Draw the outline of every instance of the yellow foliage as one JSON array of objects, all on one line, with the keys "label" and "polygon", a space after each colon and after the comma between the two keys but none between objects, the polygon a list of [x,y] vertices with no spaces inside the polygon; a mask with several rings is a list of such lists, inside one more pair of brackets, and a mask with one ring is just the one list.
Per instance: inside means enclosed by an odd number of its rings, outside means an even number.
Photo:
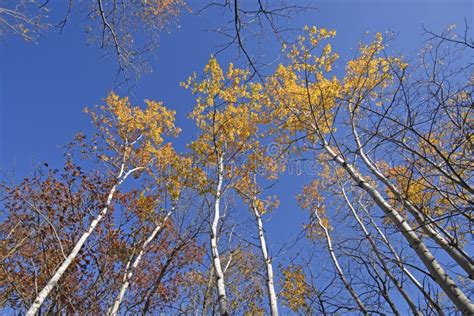
[{"label": "yellow foliage", "polygon": [[335,105],[342,88],[340,83],[335,76],[329,78],[324,74],[331,71],[333,63],[339,58],[338,54],[333,52],[329,43],[322,48],[318,54],[315,53],[323,40],[329,39],[335,36],[335,30],[318,29],[314,27],[305,27],[306,36],[299,36],[296,44],[292,46],[288,53],[289,65],[280,64],[274,74],[267,80],[266,89],[271,96],[272,101],[269,105],[268,113],[272,119],[278,123],[279,128],[285,128],[292,134],[302,131],[317,130],[322,133],[330,132],[333,118],[331,110]]},{"label": "yellow foliage", "polygon": [[327,133],[336,131],[333,122],[335,109],[344,104],[357,104],[368,97],[380,105],[384,102],[382,91],[393,82],[393,69],[404,69],[407,65],[398,58],[381,56],[384,48],[382,36],[379,32],[372,43],[360,46],[358,56],[347,62],[344,77],[340,80],[335,76],[330,76],[333,66],[339,55],[333,52],[331,44],[322,42],[332,38],[336,34],[334,30],[319,29],[315,27],[305,27],[305,35],[298,36],[297,43],[290,48],[287,56],[289,61],[288,65],[280,64],[273,75],[267,80],[266,90],[270,95],[272,100],[269,104],[268,114],[273,121],[277,122],[278,129],[283,129],[292,135],[304,131],[308,140],[317,141]]},{"label": "yellow foliage", "polygon": [[[169,110],[160,102],[146,100],[144,109],[132,105],[127,97],[121,98],[112,91],[105,100],[105,104],[92,111],[86,110],[91,116],[93,121],[101,133],[103,138],[109,146],[112,153],[122,149],[127,159],[132,166],[148,166],[148,174],[155,179],[161,195],[168,196],[173,200],[177,200],[184,187],[194,186],[197,182],[203,187],[206,180],[204,173],[192,165],[192,160],[188,157],[184,157],[176,153],[171,143],[164,143],[164,135],[177,136],[180,131],[174,124],[175,118],[175,111]],[[102,154],[100,158],[104,161],[110,161],[112,157]],[[152,209],[151,205],[145,205],[145,200],[140,200],[144,209]]]},{"label": "yellow foliage", "polygon": [[310,289],[306,281],[306,278],[302,267],[297,265],[293,265],[282,269],[283,278],[281,284],[281,290],[280,295],[282,299],[284,304],[288,306],[291,310],[297,313],[303,310],[307,306],[306,301],[310,292]]},{"label": "yellow foliage", "polygon": [[[352,104],[358,104],[367,97],[375,100],[380,98],[382,90],[393,83],[393,73],[392,69],[405,69],[407,66],[400,58],[380,56],[384,49],[383,39],[381,34],[377,33],[374,41],[367,45],[360,45],[359,50],[359,56],[347,62],[345,76],[343,80],[343,89],[346,101]],[[381,105],[382,101],[378,100],[376,104]]]},{"label": "yellow foliage", "polygon": [[196,104],[189,117],[194,119],[201,132],[199,138],[190,145],[191,149],[201,157],[207,160],[214,158],[216,153],[238,151],[242,152],[249,149],[251,145],[250,138],[258,132],[258,124],[262,122],[262,117],[259,113],[262,105],[262,86],[257,83],[247,83],[248,70],[236,68],[231,63],[225,74],[215,58],[211,57],[204,69],[204,76],[203,80],[198,80],[196,75],[191,76],[182,86],[192,91],[196,96]]},{"label": "yellow foliage", "polygon": [[175,115],[175,111],[170,110],[163,106],[161,102],[145,100],[145,109],[132,106],[127,97],[121,98],[112,91],[105,100],[105,104],[92,111],[86,108],[85,112],[90,114],[94,123],[111,149],[124,148],[128,155],[142,164],[146,163],[161,150],[164,134],[175,136],[181,131],[174,126]]}]

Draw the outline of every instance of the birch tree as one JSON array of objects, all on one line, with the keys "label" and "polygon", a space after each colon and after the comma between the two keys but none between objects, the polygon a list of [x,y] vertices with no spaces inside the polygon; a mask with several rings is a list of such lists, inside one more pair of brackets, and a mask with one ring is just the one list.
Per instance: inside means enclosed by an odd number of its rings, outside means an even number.
[{"label": "birch tree", "polygon": [[[341,129],[336,134],[335,127],[345,127],[344,121],[354,121],[354,114],[369,116],[365,113],[379,112],[376,108],[386,103],[388,108],[396,107],[392,100],[397,98],[400,85],[394,84],[397,74],[404,74],[408,66],[397,57],[387,57],[382,55],[384,47],[382,37],[379,33],[371,44],[361,44],[358,56],[347,62],[345,76],[341,79],[327,77],[339,55],[332,53],[330,43],[318,50],[322,41],[335,35],[335,31],[307,27],[307,34],[299,37],[297,43],[289,49],[289,66],[280,65],[274,77],[270,78],[268,88],[274,96],[271,109],[271,114],[278,122],[287,127],[287,133],[280,136],[288,141],[300,134],[306,148],[323,153],[325,158],[318,160],[323,163],[333,161],[346,172],[353,182],[368,194],[407,241],[436,282],[460,311],[470,313],[474,307],[467,296],[448,274],[440,262],[422,239],[421,233],[425,233],[440,246],[470,275],[469,261],[458,247],[451,244],[436,230],[433,222],[426,223],[429,217],[415,208],[412,202],[401,196],[392,183],[388,182],[375,165],[366,155],[361,145],[366,143],[358,138],[354,128],[349,130],[354,138],[354,143],[340,137]],[[379,188],[379,184],[383,186],[403,205],[403,211]],[[382,128],[384,121],[380,118],[378,125],[369,120],[370,128]],[[405,210],[414,218],[414,223],[405,219]],[[413,225],[420,225],[422,229],[415,229]],[[364,111],[360,110],[363,103],[365,106]],[[465,187],[459,179],[460,186]],[[366,170],[371,175],[365,175]]]},{"label": "birch tree", "polygon": [[[190,194],[189,189],[194,186],[200,174],[198,170],[192,166],[192,160],[188,157],[178,155],[172,147],[168,146],[166,151],[163,147],[158,151],[149,152],[154,162],[149,173],[150,180],[147,185],[154,194],[148,197],[143,197],[144,201],[147,201],[147,213],[140,213],[140,217],[153,223],[153,227],[138,246],[132,253],[125,266],[120,288],[115,300],[109,310],[109,315],[116,315],[119,311],[120,306],[134,275],[142,260],[150,249],[151,245],[157,237],[168,226],[168,222],[173,222],[172,217],[177,210],[185,211],[184,207],[187,203],[183,198]],[[189,247],[184,244],[178,248],[184,248]],[[196,261],[200,256],[196,256]]]},{"label": "birch tree", "polygon": [[257,177],[263,176],[267,175],[268,178],[275,179],[277,171],[282,168],[272,157],[263,155],[264,151],[257,143],[255,147],[245,163],[235,172],[241,175],[235,184],[236,189],[243,199],[245,203],[253,213],[255,217],[256,224],[260,245],[260,249],[266,272],[266,284],[270,309],[272,315],[278,315],[278,311],[277,294],[276,296],[272,259],[270,256],[264,229],[262,216],[271,211],[278,206],[278,201],[275,196],[269,196],[264,199],[260,198],[264,190],[257,182]]},{"label": "birch tree", "polygon": [[195,108],[190,115],[196,122],[199,132],[198,138],[190,146],[202,170],[207,170],[207,187],[199,189],[201,193],[210,193],[209,207],[212,214],[210,218],[210,246],[212,257],[221,315],[229,314],[228,299],[224,277],[224,273],[218,247],[218,236],[221,213],[221,204],[224,194],[233,180],[232,168],[235,163],[251,146],[248,141],[251,135],[258,131],[258,119],[257,112],[252,110],[261,95],[260,91],[263,87],[259,84],[246,84],[246,78],[249,71],[236,68],[231,63],[225,74],[216,59],[212,57],[204,69],[204,78],[199,81],[196,75],[192,76],[183,85],[197,95]]},{"label": "birch tree", "polygon": [[351,285],[339,262],[338,257],[333,246],[332,238],[330,232],[333,229],[330,225],[330,221],[323,205],[324,199],[320,193],[320,183],[314,180],[311,184],[305,187],[303,192],[299,197],[300,202],[302,207],[309,210],[311,213],[312,221],[311,225],[315,225],[317,229],[313,229],[312,235],[322,237],[325,241],[327,250],[329,254],[336,272],[341,280],[344,286],[351,296],[361,312],[366,315],[368,315],[368,311],[366,307],[359,296]]},{"label": "birch tree", "polygon": [[151,101],[147,101],[147,110],[142,110],[137,107],[132,107],[127,98],[121,99],[116,94],[111,94],[106,100],[106,105],[100,106],[100,112],[91,112],[93,121],[99,131],[98,137],[104,142],[105,149],[100,158],[111,170],[115,180],[108,193],[104,202],[104,206],[88,226],[64,260],[59,266],[51,278],[44,286],[28,310],[26,315],[35,315],[51,291],[76,257],[86,241],[109,211],[116,189],[132,174],[144,171],[150,162],[148,154],[152,150],[158,150],[163,143],[162,132],[176,134],[178,130],[174,127],[174,112],[170,111],[163,107],[161,103]]}]

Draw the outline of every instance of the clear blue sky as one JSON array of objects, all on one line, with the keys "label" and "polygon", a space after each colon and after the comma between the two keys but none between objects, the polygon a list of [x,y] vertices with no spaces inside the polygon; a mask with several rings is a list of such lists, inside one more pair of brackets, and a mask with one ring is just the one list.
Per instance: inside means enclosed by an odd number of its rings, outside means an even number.
[{"label": "clear blue sky", "polygon": [[[84,107],[97,104],[115,85],[116,68],[112,61],[102,58],[102,52],[94,46],[87,46],[77,15],[68,23],[62,35],[53,30],[40,39],[38,44],[30,44],[12,38],[0,43],[0,171],[10,174],[14,168],[17,179],[28,175],[38,163],[47,162],[54,166],[60,166],[62,151],[60,146],[66,143],[79,131],[90,132],[91,125],[82,111]],[[343,58],[351,55],[366,31],[373,32],[391,30],[397,34],[397,39],[390,44],[394,51],[413,57],[424,41],[422,23],[428,28],[437,32],[454,23],[463,28],[465,17],[472,28],[474,1],[432,0],[428,1],[340,0],[315,1],[312,5],[318,9],[302,15],[290,22],[295,26],[312,25],[336,29],[338,33],[332,49],[340,52]],[[195,124],[185,118],[193,106],[193,97],[179,86],[179,82],[185,79],[194,71],[200,71],[218,44],[225,40],[214,33],[206,30],[223,22],[218,15],[195,16],[191,13],[180,18],[180,28],[169,33],[163,33],[157,59],[151,61],[154,72],[141,78],[133,92],[132,100],[138,103],[145,99],[163,100],[165,104],[177,111],[178,125],[184,130],[177,142],[179,148],[192,139]],[[292,224],[293,229],[286,229],[290,217],[300,222],[307,217],[297,207],[294,198],[307,178],[295,176],[287,176],[285,185],[275,189],[284,194],[280,208],[275,213],[268,227],[274,250],[279,243],[287,238],[299,224]],[[188,1],[191,7],[202,6],[204,1]],[[219,61],[223,64],[233,60],[225,56]],[[130,93],[123,89],[117,91],[122,95]],[[287,185],[291,181],[296,185]]]}]

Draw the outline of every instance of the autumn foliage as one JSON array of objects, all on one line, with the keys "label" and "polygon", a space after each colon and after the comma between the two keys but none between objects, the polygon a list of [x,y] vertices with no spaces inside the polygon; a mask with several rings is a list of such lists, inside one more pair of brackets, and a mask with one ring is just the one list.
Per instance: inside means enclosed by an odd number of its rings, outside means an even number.
[{"label": "autumn foliage", "polygon": [[[264,79],[252,75],[251,69],[220,65],[216,57],[211,57],[201,73],[194,74],[180,84],[194,96],[194,105],[188,116],[195,124],[195,136],[183,151],[172,146],[182,130],[174,124],[176,112],[158,101],[146,100],[143,105],[134,105],[130,99],[111,92],[100,105],[86,110],[97,133],[90,135],[79,134],[66,148],[65,163],[60,171],[43,165],[31,176],[18,182],[4,180],[1,186],[0,249],[0,306],[16,313],[67,314],[215,314],[278,315],[278,310],[300,314],[352,313],[435,314],[446,312],[474,313],[469,290],[474,278],[474,264],[468,250],[471,245],[473,188],[472,139],[472,63],[464,64],[462,57],[443,63],[452,53],[470,49],[457,42],[439,38],[421,54],[427,58],[446,48],[442,56],[417,66],[387,52],[385,38],[378,32],[367,42],[361,42],[354,57],[344,62],[330,44],[337,31],[307,26],[291,45],[284,45],[282,62]],[[282,211],[290,218],[300,211],[280,208],[280,200],[295,198],[308,215],[305,223],[296,228],[302,232],[279,251],[269,237],[272,215]],[[317,173],[304,175],[308,180],[298,196],[277,196],[274,187],[292,185],[285,172],[293,161],[315,162]],[[141,1],[146,8],[132,17],[145,20],[149,28],[162,28],[185,3],[165,0],[167,11],[155,1]]]}]

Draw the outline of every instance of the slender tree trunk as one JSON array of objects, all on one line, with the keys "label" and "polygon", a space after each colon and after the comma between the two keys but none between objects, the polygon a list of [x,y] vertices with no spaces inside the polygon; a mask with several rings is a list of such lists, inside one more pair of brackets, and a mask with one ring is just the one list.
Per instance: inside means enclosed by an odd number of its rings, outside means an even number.
[{"label": "slender tree trunk", "polygon": [[369,169],[377,178],[379,180],[386,185],[402,204],[405,209],[413,216],[423,231],[439,245],[467,274],[470,279],[474,279],[474,261],[463,250],[454,243],[454,238],[443,230],[443,231],[448,237],[449,241],[440,234],[436,229],[436,222],[415,207],[410,201],[403,197],[399,190],[383,175],[365,153],[356,128],[354,122],[353,113],[351,109],[351,120],[352,132],[362,160]]},{"label": "slender tree trunk", "polygon": [[359,204],[362,208],[366,214],[371,224],[376,230],[378,234],[386,245],[392,254],[394,258],[396,263],[399,267],[407,276],[410,280],[418,289],[428,301],[431,306],[437,311],[437,315],[444,316],[444,313],[442,309],[439,305],[431,296],[425,289],[423,286],[409,270],[405,266],[402,260],[385,235],[375,222],[371,215],[365,207],[360,203]]},{"label": "slender tree trunk", "polygon": [[51,291],[57,284],[62,276],[77,256],[84,244],[100,222],[107,214],[114,195],[118,186],[132,173],[141,168],[136,168],[124,173],[124,162],[117,178],[117,183],[113,185],[109,193],[104,207],[99,214],[90,224],[88,229],[81,236],[70,253],[62,263],[51,278],[37,296],[25,315],[28,316],[34,316],[37,312]]},{"label": "slender tree trunk", "polygon": [[118,313],[120,305],[127,290],[130,284],[132,278],[142,258],[146,251],[148,246],[162,229],[167,220],[175,209],[171,209],[166,215],[160,224],[158,224],[149,236],[144,242],[141,246],[140,252],[139,252],[130,268],[130,260],[127,265],[123,276],[122,283],[120,290],[113,305],[109,310],[108,316],[114,316]]},{"label": "slender tree trunk", "polygon": [[376,243],[367,229],[365,225],[357,213],[352,204],[349,200],[343,186],[341,184],[341,190],[344,198],[353,216],[369,242],[378,260],[382,266],[384,271],[391,280],[410,308],[413,314],[417,316],[421,316],[422,314],[419,310],[403,287],[395,276],[391,272],[385,261],[381,256],[378,248]]},{"label": "slender tree trunk", "polygon": [[221,315],[229,315],[227,308],[227,298],[224,277],[224,275],[218,250],[218,225],[220,217],[220,205],[222,190],[222,186],[224,173],[223,158],[221,154],[218,159],[218,179],[215,196],[215,201],[213,219],[211,227],[210,238],[210,243],[213,263],[216,279],[218,298],[220,309]]},{"label": "slender tree trunk", "polygon": [[415,231],[408,223],[382,196],[379,192],[356,171],[352,165],[346,162],[343,158],[336,154],[332,149],[323,138],[323,146],[325,150],[334,161],[343,168],[360,187],[369,194],[375,203],[383,210],[387,217],[391,220],[406,239],[409,244],[413,249],[430,273],[433,278],[439,285],[454,304],[462,313],[469,314],[474,314],[474,306],[463,292],[459,288],[449,275],[445,271],[427,247],[422,241]]},{"label": "slender tree trunk", "polygon": [[277,298],[274,287],[274,280],[272,263],[270,257],[269,259],[268,250],[264,233],[263,224],[260,213],[255,205],[252,206],[256,218],[260,243],[260,247],[265,264],[267,275],[267,280],[266,280],[269,298],[270,308],[272,316],[278,316],[278,311]]},{"label": "slender tree trunk", "polygon": [[369,315],[364,305],[357,294],[352,287],[346,278],[344,273],[342,269],[339,264],[338,260],[333,248],[332,243],[331,237],[328,230],[322,221],[321,217],[319,215],[317,210],[314,210],[313,214],[315,215],[318,221],[319,226],[320,226],[324,233],[328,251],[330,255],[337,273],[339,276],[345,287],[353,298],[361,311],[362,311],[364,315]]}]

